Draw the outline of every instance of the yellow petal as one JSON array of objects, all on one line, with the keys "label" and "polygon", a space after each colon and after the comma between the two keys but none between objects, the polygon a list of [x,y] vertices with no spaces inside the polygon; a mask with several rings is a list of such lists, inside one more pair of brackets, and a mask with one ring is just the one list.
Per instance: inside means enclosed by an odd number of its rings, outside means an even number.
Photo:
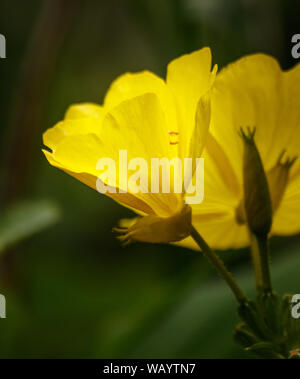
[{"label": "yellow petal", "polygon": [[[223,214],[208,216],[203,215],[201,219],[198,215],[196,219],[192,216],[192,223],[193,225],[205,240],[211,248],[221,250],[233,248],[241,248],[249,245],[249,240],[246,226],[237,224],[233,213],[226,213],[228,214]],[[199,248],[191,237],[189,237],[177,243],[181,246],[187,247],[195,250],[199,250]]]},{"label": "yellow petal", "polygon": [[99,135],[101,131],[102,119],[89,117],[90,118],[69,119],[59,122],[53,127],[47,130],[43,135],[43,144],[52,150],[55,150],[58,144],[63,140],[68,137],[72,135],[82,135],[92,133],[96,135]]},{"label": "yellow petal", "polygon": [[[239,248],[248,245],[248,237],[245,226],[240,226],[236,223],[235,214],[235,210],[242,191],[231,165],[220,144],[209,134],[203,154],[204,162],[204,201],[200,204],[192,205],[193,217],[193,224],[209,244],[213,248],[218,249]],[[199,249],[192,238],[188,238],[179,243],[183,246],[195,249]]]},{"label": "yellow petal", "polygon": [[124,101],[148,93],[154,93],[158,99],[165,116],[166,121],[165,125],[167,131],[172,130],[177,131],[178,125],[177,127],[176,111],[173,97],[167,86],[163,79],[148,71],[144,71],[137,73],[126,73],[115,80],[111,85],[104,99],[104,105],[106,110],[110,110]]},{"label": "yellow petal", "polygon": [[[114,200],[141,215],[150,214],[154,214],[154,211],[144,202],[140,199],[133,195],[129,193],[107,193],[106,195],[110,197]],[[96,190],[96,186],[97,178],[93,175],[87,173],[81,172],[83,173],[77,173],[70,171],[66,169],[62,166],[53,158],[53,154],[46,150],[42,150],[44,153],[49,163],[53,166],[63,170],[68,174],[72,176],[86,185]]]},{"label": "yellow petal", "polygon": [[[169,148],[169,137],[166,131],[166,120],[158,98],[155,94],[148,93],[123,102],[118,106],[112,109],[106,117],[104,121],[101,138],[107,149],[107,156],[114,158],[118,164],[119,150],[126,150],[128,161],[137,157],[145,159],[149,169],[151,166],[151,158],[171,158]],[[182,206],[182,198],[181,194],[167,193],[149,193],[146,194],[148,203],[157,215],[164,217],[178,211]],[[148,175],[148,179],[149,189],[151,186],[151,179]],[[114,144],[110,143],[114,140]]]},{"label": "yellow petal", "polygon": [[231,194],[238,198],[242,195],[242,189],[240,184],[237,179],[236,174],[232,166],[228,157],[225,153],[222,147],[210,133],[209,133],[206,140],[206,145],[205,147],[208,155],[207,157],[208,163],[207,169],[209,173],[216,170],[220,179],[223,184],[218,184],[219,190],[223,195],[225,189],[224,186],[229,190]]},{"label": "yellow petal", "polygon": [[213,137],[209,134],[207,139],[207,143],[202,155],[204,159],[204,199],[202,203],[193,205],[193,215],[200,215],[215,214],[233,212],[233,209],[237,206],[241,193],[241,188],[238,184],[235,174],[229,162],[220,145],[215,141]]},{"label": "yellow petal", "polygon": [[[175,98],[176,105],[179,124],[179,128],[181,156],[188,157],[190,143],[195,124],[196,110],[200,97],[207,93],[213,83],[216,72],[216,66],[211,73],[211,53],[209,48],[204,48],[200,50],[180,57],[174,60],[168,65],[167,76],[167,84],[170,88]],[[206,130],[206,125],[203,126]]]},{"label": "yellow petal", "polygon": [[[266,171],[271,170],[283,149],[287,150],[285,155],[291,158],[299,155],[300,127],[299,123],[300,115],[300,64],[285,73],[281,70],[276,60],[266,55],[259,54],[243,58],[221,71],[216,80],[212,95],[212,115],[210,132],[223,150],[233,168],[239,184],[242,184],[242,144],[237,134],[238,128],[242,126],[256,127],[256,133],[255,140]],[[299,218],[299,210],[300,196],[299,192],[300,180],[300,163],[298,159],[291,170],[289,182],[278,210],[274,216],[272,234],[291,234],[300,231]],[[207,187],[205,192],[207,196]]]},{"label": "yellow petal", "polygon": [[210,131],[227,155],[240,183],[242,182],[242,142],[238,135],[238,131],[240,127],[256,127],[256,143],[266,170],[272,167],[275,163],[282,148],[281,140],[275,133],[276,130],[283,132],[283,125],[278,123],[280,111],[282,104],[282,91],[283,87],[282,80],[282,73],[276,60],[268,56],[260,54],[244,57],[221,71],[216,80],[212,96],[212,114],[211,127]]},{"label": "yellow petal", "polygon": [[43,134],[43,144],[49,148],[49,149],[54,150],[58,143],[63,139],[64,139],[66,134],[63,128],[64,121],[61,121],[51,128],[46,130]]},{"label": "yellow petal", "polygon": [[300,220],[299,216],[300,212],[300,175],[289,182],[285,191],[279,207],[276,212],[273,222],[272,234],[283,235],[289,235],[297,233],[300,233]]},{"label": "yellow petal", "polygon": [[[151,158],[168,157],[168,137],[164,131],[164,116],[157,98],[154,94],[145,94],[122,103],[111,111],[105,118],[101,127],[101,133],[97,133],[99,125],[97,119],[88,118],[84,119],[67,120],[72,130],[72,125],[77,129],[82,122],[83,131],[90,128],[91,132],[86,134],[67,134],[54,146],[47,142],[48,133],[46,133],[45,144],[53,150],[52,158],[57,162],[56,166],[76,174],[88,174],[96,179],[103,174],[97,170],[97,164],[100,158],[111,158],[115,161],[117,178],[116,184],[119,189],[126,190],[120,183],[119,168],[119,150],[127,150],[128,163],[132,158],[142,158],[147,162],[149,170],[146,175],[150,172]],[[172,214],[182,207],[182,200],[180,194],[164,193],[154,194],[150,193],[134,193],[135,196],[145,203],[158,215],[163,217]],[[151,186],[151,181],[147,179]]]},{"label": "yellow petal", "polygon": [[272,233],[282,235],[288,235],[300,232],[300,220],[299,216],[300,212],[300,148],[299,146],[300,136],[300,66],[299,64],[290,70],[283,73],[283,96],[284,100],[282,104],[280,124],[281,126],[277,133],[277,139],[281,141],[281,147],[287,150],[284,156],[292,157],[297,156],[297,160],[291,168],[289,175],[289,180],[279,207],[274,217]]},{"label": "yellow petal", "polygon": [[155,93],[159,97],[161,94],[162,98],[167,97],[167,89],[164,80],[152,73],[148,71],[143,71],[136,73],[127,73],[122,75],[113,81],[111,85],[108,90],[104,100],[104,106],[109,109],[113,108],[122,102],[138,96],[142,95],[146,93]]},{"label": "yellow petal", "polygon": [[[298,64],[290,70],[282,73],[282,88],[281,101],[279,113],[279,117],[272,140],[275,145],[274,147],[276,150],[278,146],[286,150],[286,156],[291,158],[295,156],[299,157],[300,151],[299,143],[300,139],[300,64]],[[300,171],[300,159],[297,159],[293,168],[293,172]]]},{"label": "yellow petal", "polygon": [[200,158],[202,154],[203,149],[207,140],[211,114],[210,92],[200,98],[197,105],[194,126],[192,130],[191,138],[189,142],[189,150],[188,157],[193,158]]},{"label": "yellow petal", "polygon": [[79,104],[74,104],[70,106],[67,110],[65,115],[65,119],[74,119],[90,117],[99,118],[103,117],[104,113],[104,109],[102,106],[92,103],[77,103]]}]

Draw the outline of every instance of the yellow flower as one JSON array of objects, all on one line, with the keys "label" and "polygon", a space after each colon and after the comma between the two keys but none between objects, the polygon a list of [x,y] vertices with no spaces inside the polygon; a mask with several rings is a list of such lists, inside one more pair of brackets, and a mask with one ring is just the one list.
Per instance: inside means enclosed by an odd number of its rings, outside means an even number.
[{"label": "yellow flower", "polygon": [[[205,196],[202,204],[193,206],[193,224],[211,247],[222,249],[244,247],[250,244],[243,209],[243,142],[238,132],[242,128],[256,128],[254,140],[260,155],[267,177],[272,204],[273,221],[271,235],[289,235],[300,232],[300,159],[296,159],[300,151],[300,64],[286,72],[282,71],[276,60],[263,54],[247,56],[228,66],[217,75],[211,98],[211,117],[210,132],[203,155],[205,162]],[[193,240],[189,238],[181,242],[186,246],[197,248]]]},{"label": "yellow flower", "polygon": [[[149,165],[151,158],[196,158],[200,157],[208,131],[210,116],[210,107],[209,92],[216,74],[216,66],[211,72],[211,54],[209,48],[204,48],[191,54],[175,59],[168,65],[166,81],[147,71],[134,74],[128,73],[120,77],[112,84],[105,97],[103,106],[88,103],[72,105],[67,111],[64,120],[45,132],[42,140],[49,150],[43,150],[50,164],[63,170],[96,190],[98,176],[105,184],[111,185],[104,172],[97,170],[98,159],[107,157],[114,159],[116,166],[116,182],[118,187],[115,193],[106,193],[110,197],[135,211],[146,218],[137,220],[136,224],[129,228],[124,238],[158,242],[176,241],[188,235],[191,215],[190,209],[184,203],[184,193],[175,193],[173,186],[170,193],[132,193],[129,188],[128,192],[124,193],[128,183],[124,183],[124,178],[117,174],[122,163],[119,159],[119,151],[127,150],[128,160],[138,157],[144,158]],[[165,223],[167,218],[171,223]]]}]

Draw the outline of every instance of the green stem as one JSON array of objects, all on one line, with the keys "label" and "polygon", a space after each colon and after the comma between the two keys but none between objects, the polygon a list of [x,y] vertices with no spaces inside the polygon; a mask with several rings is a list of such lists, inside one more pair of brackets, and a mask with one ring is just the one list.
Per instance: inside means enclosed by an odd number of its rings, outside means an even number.
[{"label": "green stem", "polygon": [[253,262],[256,281],[257,290],[258,294],[267,294],[272,292],[272,285],[270,269],[270,264],[268,244],[268,239],[267,235],[257,236],[251,233],[251,250]]},{"label": "green stem", "polygon": [[237,283],[230,272],[228,271],[223,262],[218,256],[208,245],[205,241],[192,225],[191,232],[192,237],[200,248],[202,253],[215,268],[219,274],[225,281],[229,286],[239,303],[243,304],[244,303],[249,301],[246,296]]}]

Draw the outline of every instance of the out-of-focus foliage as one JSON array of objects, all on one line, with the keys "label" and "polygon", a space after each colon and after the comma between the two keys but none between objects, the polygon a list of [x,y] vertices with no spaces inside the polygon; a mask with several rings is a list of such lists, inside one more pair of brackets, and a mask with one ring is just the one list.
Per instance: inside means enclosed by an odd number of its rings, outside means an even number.
[{"label": "out-of-focus foliage", "polygon": [[0,222],[0,254],[4,252],[8,248],[13,245],[53,224],[58,220],[59,214],[58,208],[53,203],[46,201],[34,201],[28,202],[17,203],[7,209],[1,213]]},{"label": "out-of-focus foliage", "polygon": [[[50,198],[62,212],[60,222],[25,240],[10,252],[14,267],[1,262],[0,292],[7,297],[7,318],[0,320],[0,357],[245,357],[244,353],[232,341],[232,332],[237,320],[230,293],[199,253],[172,246],[136,244],[121,249],[111,230],[121,217],[131,217],[131,212],[49,165],[41,152],[42,143],[41,138],[35,142],[30,182],[30,199]],[[260,51],[274,55],[285,69],[295,64],[290,54],[292,33],[300,33],[298,0],[241,1],[235,0],[124,0],[100,1],[79,1],[71,26],[59,55],[43,105],[39,135],[60,119],[69,104],[82,101],[100,102],[111,81],[122,72],[148,69],[164,76],[163,69],[172,58],[207,45],[212,48],[213,61],[221,67],[243,55]],[[9,146],[10,122],[16,87],[19,82],[21,63],[42,1],[32,0],[26,2],[2,0],[0,4],[0,33],[7,37],[7,59],[0,61],[0,153],[4,155]],[[275,288],[282,292],[299,292],[300,241],[297,237],[274,239],[272,243]],[[250,281],[250,258],[247,250],[222,252],[222,257],[242,282],[244,289],[255,287]],[[0,194],[4,186],[5,160],[1,158]],[[21,146],[13,146],[17,154]]]}]

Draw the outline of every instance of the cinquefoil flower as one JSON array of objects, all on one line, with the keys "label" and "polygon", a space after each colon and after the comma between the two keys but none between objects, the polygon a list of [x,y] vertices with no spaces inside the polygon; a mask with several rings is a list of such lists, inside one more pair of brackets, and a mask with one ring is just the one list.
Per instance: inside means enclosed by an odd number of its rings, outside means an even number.
[{"label": "cinquefoil flower", "polygon": [[[96,166],[100,158],[109,158],[114,160],[116,167],[116,182],[118,187],[114,193],[106,193],[113,199],[130,208],[143,217],[136,220],[125,232],[124,241],[132,239],[150,242],[166,242],[177,241],[190,234],[191,211],[184,201],[185,193],[175,193],[174,188],[175,182],[171,180],[170,193],[154,193],[143,191],[136,193],[132,191],[127,179],[119,175],[120,166],[126,164],[118,158],[120,151],[126,150],[128,161],[137,157],[145,159],[150,168],[152,158],[197,158],[201,156],[208,130],[210,119],[210,106],[209,93],[216,74],[216,66],[211,72],[211,54],[208,47],[176,59],[168,65],[166,81],[147,71],[134,74],[128,73],[114,81],[105,97],[103,106],[89,103],[72,105],[67,111],[64,120],[45,132],[42,140],[49,150],[43,150],[50,164],[63,170],[77,179],[95,189],[97,188],[97,178],[100,177],[104,184],[112,186],[106,174]],[[147,174],[146,182],[150,185],[151,179]]]},{"label": "cinquefoil flower", "polygon": [[[300,159],[296,159],[300,151],[300,64],[286,72],[282,71],[276,60],[263,54],[247,56],[228,66],[217,75],[211,98],[211,119],[210,132],[203,155],[205,159],[205,194],[203,204],[193,206],[193,224],[211,247],[222,249],[243,247],[250,243],[243,210],[243,141],[239,134],[240,128],[256,128],[254,140],[260,155],[267,178],[272,202],[273,223],[271,231],[271,235],[289,235],[300,232]],[[186,246],[197,248],[193,240],[189,238],[183,241]]]}]

